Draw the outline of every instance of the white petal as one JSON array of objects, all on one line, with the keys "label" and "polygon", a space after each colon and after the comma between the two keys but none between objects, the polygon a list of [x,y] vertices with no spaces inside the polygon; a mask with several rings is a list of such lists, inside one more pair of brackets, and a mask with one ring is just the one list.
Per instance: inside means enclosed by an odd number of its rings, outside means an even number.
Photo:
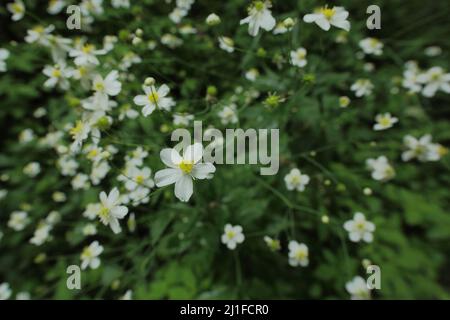
[{"label": "white petal", "polygon": [[169,93],[170,89],[166,84],[164,84],[158,89],[157,93],[160,98],[164,97],[165,96]]},{"label": "white petal", "polygon": [[193,193],[193,184],[192,179],[191,177],[187,175],[183,175],[175,184],[175,196],[180,200],[184,202],[186,202],[189,200]]},{"label": "white petal", "polygon": [[139,96],[135,96],[133,100],[136,105],[143,106],[147,105],[149,101],[148,100],[147,96],[143,95],[137,95]]},{"label": "white petal", "polygon": [[263,15],[261,19],[261,26],[264,30],[269,31],[273,29],[275,27],[276,23],[275,19],[274,19],[271,14],[267,9],[263,14]]},{"label": "white petal", "polygon": [[307,14],[303,17],[303,21],[307,23],[310,23],[315,21],[320,17],[322,16],[319,14]]},{"label": "white petal", "polygon": [[330,28],[330,24],[328,20],[322,17],[319,17],[319,18],[315,20],[315,23],[321,28],[326,31],[328,31]]},{"label": "white petal", "polygon": [[186,150],[183,155],[183,159],[189,161],[193,163],[196,163],[201,160],[201,159],[203,155],[203,148],[202,144],[198,143],[194,143],[194,144],[187,147]]},{"label": "white petal", "polygon": [[151,114],[155,109],[155,105],[146,105],[142,110],[142,112],[145,117]]},{"label": "white petal", "polygon": [[166,149],[161,150],[160,155],[162,162],[167,166],[173,168],[177,168],[178,164],[180,163],[182,159],[178,152],[174,149],[168,148],[164,148]]},{"label": "white petal", "polygon": [[192,171],[191,174],[194,178],[199,179],[203,179],[207,178],[209,174],[214,173],[216,169],[214,165],[210,163],[201,163],[194,166]]},{"label": "white petal", "polygon": [[164,169],[157,172],[156,171],[155,178],[155,182],[158,187],[161,187],[169,185],[174,183],[178,180],[179,180],[182,175],[182,171],[179,169],[175,169],[172,168],[168,169]]},{"label": "white petal", "polygon": [[111,212],[116,218],[121,219],[126,216],[126,215],[128,212],[128,208],[124,206],[117,206],[112,209]]}]

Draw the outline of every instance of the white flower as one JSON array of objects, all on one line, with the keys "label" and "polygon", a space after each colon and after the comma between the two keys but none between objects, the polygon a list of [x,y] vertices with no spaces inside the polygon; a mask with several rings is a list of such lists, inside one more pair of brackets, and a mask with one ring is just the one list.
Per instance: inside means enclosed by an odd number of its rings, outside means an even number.
[{"label": "white flower", "polygon": [[46,242],[48,240],[52,226],[48,224],[44,223],[40,223],[35,231],[33,236],[30,240],[30,243],[35,244],[33,245],[39,246]]},{"label": "white flower", "polygon": [[123,219],[128,212],[128,208],[120,205],[120,194],[117,188],[115,188],[107,195],[103,190],[100,194],[100,198],[101,206],[97,214],[104,225],[109,225],[115,234],[120,233],[121,229],[118,219]]},{"label": "white flower", "polygon": [[31,296],[29,292],[18,292],[16,295],[16,300],[30,300],[31,298]]},{"label": "white flower", "polygon": [[124,295],[123,294],[120,298],[119,296],[119,300],[132,300],[133,291],[131,290],[127,290]]},{"label": "white flower", "polygon": [[371,94],[374,87],[372,83],[369,79],[359,79],[351,86],[351,90],[355,92],[355,96],[358,97],[367,96]]},{"label": "white flower", "polygon": [[285,183],[288,190],[296,190],[301,192],[305,190],[305,186],[310,182],[310,180],[309,176],[305,174],[301,174],[300,170],[296,168],[293,168],[284,178]]},{"label": "white flower", "polygon": [[100,203],[92,203],[87,205],[85,210],[82,215],[90,220],[94,220],[97,216],[98,212],[101,210],[102,206]]},{"label": "white flower", "polygon": [[66,5],[66,1],[64,0],[50,0],[47,8],[47,12],[50,14],[54,15],[60,13],[64,8]]},{"label": "white flower", "polygon": [[101,261],[98,257],[103,251],[103,246],[100,245],[98,241],[93,241],[90,245],[85,247],[82,252],[80,257],[82,261],[81,265],[81,269],[85,270],[88,266],[92,269],[97,269],[100,265]]},{"label": "white flower", "polygon": [[289,252],[288,256],[289,258],[289,264],[294,267],[300,266],[304,267],[308,266],[309,262],[309,251],[307,246],[303,243],[299,243],[296,241],[290,241],[288,245]]},{"label": "white flower", "polygon": [[161,38],[161,43],[167,46],[172,49],[173,49],[183,44],[183,40],[171,34],[164,34]]},{"label": "white flower", "polygon": [[31,162],[24,167],[23,170],[24,173],[31,178],[32,178],[38,175],[41,171],[41,167],[39,163],[37,162]]},{"label": "white flower", "polygon": [[237,108],[235,104],[234,103],[224,107],[218,114],[219,118],[220,116],[221,122],[222,124],[226,125],[230,123],[237,123],[238,121],[237,113],[236,108]]},{"label": "white flower", "polygon": [[95,46],[87,43],[80,48],[71,49],[69,52],[69,56],[75,58],[74,63],[78,66],[85,66],[90,64],[97,65],[99,64],[99,61],[96,56],[98,55],[102,55],[106,54],[106,51],[102,49],[103,50],[96,50]]},{"label": "white flower", "polygon": [[143,164],[143,160],[148,156],[148,152],[146,151],[141,147],[138,147],[130,153],[132,154],[125,157],[125,159],[130,166],[142,166]]},{"label": "white flower", "polygon": [[221,20],[219,16],[214,13],[212,13],[208,15],[206,19],[206,23],[210,26],[214,26],[220,24]]},{"label": "white flower", "polygon": [[384,156],[380,156],[376,159],[372,159],[372,158],[366,160],[366,163],[369,169],[372,170],[372,177],[374,180],[381,181],[386,181],[391,179],[395,176],[395,172],[394,168],[390,165],[386,157]]},{"label": "white flower", "polygon": [[111,3],[111,5],[115,8],[129,8],[130,6],[130,1],[128,0],[112,0]]},{"label": "white flower", "polygon": [[167,85],[163,84],[158,89],[154,86],[144,86],[143,88],[146,95],[139,95],[134,97],[134,103],[139,106],[143,106],[142,112],[145,117],[149,115],[154,111],[156,107],[163,110],[170,111],[175,104],[172,98],[166,97],[170,90]]},{"label": "white flower", "polygon": [[73,189],[76,190],[81,190],[81,189],[85,190],[89,189],[90,185],[89,181],[89,177],[85,174],[81,173],[79,173],[72,179],[71,184]]},{"label": "white flower", "polygon": [[231,38],[223,36],[220,36],[218,39],[219,43],[219,47],[224,50],[230,53],[234,52],[234,42]]},{"label": "white flower", "polygon": [[175,195],[180,201],[187,202],[193,194],[193,179],[207,179],[214,173],[216,169],[212,163],[200,163],[203,156],[203,147],[200,143],[196,143],[186,148],[182,156],[174,149],[167,148],[160,151],[160,155],[162,162],[169,168],[158,171],[155,175],[156,186],[161,187],[176,183],[175,184]]},{"label": "white flower", "polygon": [[347,282],[345,286],[347,291],[351,295],[351,299],[354,300],[363,300],[370,299],[370,290],[369,290],[366,282],[363,278],[359,276],[355,276],[351,281]]},{"label": "white flower", "polygon": [[91,223],[89,223],[85,225],[82,230],[83,235],[88,236],[96,235],[97,234],[97,230],[95,224]]},{"label": "white flower", "polygon": [[169,15],[170,20],[175,23],[180,23],[183,17],[185,17],[188,13],[189,12],[185,9],[176,7],[173,10]]},{"label": "white flower", "polygon": [[345,96],[341,96],[340,98],[339,96],[339,106],[342,108],[347,108],[351,101],[349,97]]},{"label": "white flower", "polygon": [[367,37],[369,38],[362,39],[359,43],[360,48],[362,49],[365,54],[372,54],[378,56],[382,54],[383,44],[380,40],[376,39],[377,38]]},{"label": "white flower", "polygon": [[22,131],[19,136],[19,142],[22,143],[27,143],[33,140],[35,137],[34,133],[32,129],[26,129]]},{"label": "white flower", "polygon": [[261,28],[267,31],[271,30],[276,26],[276,22],[271,13],[270,9],[272,5],[270,1],[254,1],[252,5],[249,8],[248,12],[249,16],[246,18],[241,20],[240,25],[248,23],[249,25],[248,31],[251,36],[256,36]]},{"label": "white flower", "polygon": [[425,97],[433,97],[438,90],[442,90],[446,93],[450,93],[450,73],[445,73],[441,67],[432,67],[424,73],[419,75],[417,79],[419,82],[424,84],[424,87],[422,93]]},{"label": "white flower", "polygon": [[325,6],[316,10],[313,14],[306,14],[303,18],[304,22],[309,23],[315,22],[322,30],[328,31],[332,25],[333,26],[348,31],[350,30],[350,23],[347,19],[349,14],[343,7],[337,7],[329,8]]},{"label": "white flower", "polygon": [[407,150],[403,152],[401,157],[403,161],[409,161],[415,158],[422,162],[433,161],[438,161],[446,152],[446,148],[439,144],[432,143],[432,136],[429,134],[427,134],[418,139],[410,135],[406,135],[403,140],[404,145]]},{"label": "white flower", "polygon": [[10,298],[12,294],[12,291],[9,284],[5,282],[0,284],[0,300],[6,300]]},{"label": "white flower", "polygon": [[95,91],[94,98],[94,103],[98,104],[102,110],[108,107],[109,96],[114,96],[118,95],[121,90],[121,84],[118,80],[119,75],[118,71],[114,70],[107,75],[104,79],[98,74],[94,76],[92,89]]},{"label": "white flower", "polygon": [[98,185],[106,176],[110,170],[111,168],[108,163],[107,161],[101,161],[93,164],[92,169],[90,176],[93,185]]},{"label": "white flower", "polygon": [[0,72],[4,72],[7,71],[5,60],[9,58],[10,52],[6,49],[0,48]]},{"label": "white flower", "polygon": [[273,251],[277,251],[281,249],[280,241],[278,239],[274,239],[268,236],[264,236],[264,241],[269,248]]},{"label": "white flower", "polygon": [[125,188],[130,191],[132,191],[140,187],[144,186],[150,188],[154,187],[154,183],[150,176],[151,176],[151,169],[147,167],[141,168],[142,169],[132,166],[134,167],[127,168],[126,173]]},{"label": "white flower", "polygon": [[73,141],[74,140],[71,146],[71,151],[74,152],[80,151],[79,150],[82,145],[83,141],[87,139],[89,134],[91,130],[91,128],[90,124],[86,121],[78,120],[75,126],[71,128],[69,132],[72,137]]},{"label": "white flower", "polygon": [[422,85],[419,81],[419,70],[416,68],[408,68],[404,71],[403,75],[402,86],[407,89],[412,93],[417,93],[421,91],[422,89]]},{"label": "white flower", "polygon": [[259,71],[255,68],[251,68],[253,69],[249,69],[245,74],[245,78],[250,81],[255,81],[258,76],[259,76]]},{"label": "white flower", "polygon": [[103,0],[83,0],[81,4],[80,5],[82,14],[85,16],[90,16],[91,14],[100,15],[103,13],[103,9],[102,4]]},{"label": "white flower", "polygon": [[59,64],[52,66],[46,66],[43,70],[44,75],[50,78],[46,80],[43,87],[53,88],[58,84],[61,89],[66,90],[68,89],[70,85],[67,79],[71,77],[72,73],[71,69],[66,68],[65,64]]},{"label": "white flower", "polygon": [[23,17],[25,13],[25,7],[24,3],[20,0],[16,0],[12,3],[8,3],[7,5],[7,9],[12,13],[12,17],[10,18],[14,21],[17,21],[23,18]]},{"label": "white flower", "polygon": [[438,46],[431,46],[426,48],[425,47],[424,54],[430,57],[435,57],[440,55],[441,53],[442,55],[442,49]]},{"label": "white flower", "polygon": [[59,191],[55,191],[52,195],[52,199],[56,202],[65,202],[67,199],[67,195],[66,197],[65,193]]},{"label": "white flower", "polygon": [[297,50],[293,51],[290,52],[291,62],[293,65],[301,68],[305,66],[306,66],[307,62],[306,58],[307,52],[305,48],[298,48]]},{"label": "white flower", "polygon": [[234,226],[230,224],[226,224],[224,228],[224,233],[221,237],[221,242],[227,246],[229,250],[234,250],[238,244],[242,243],[245,239],[245,236],[244,236],[242,227],[238,225]]},{"label": "white flower", "polygon": [[78,162],[66,155],[65,155],[58,159],[57,163],[60,168],[62,176],[71,176],[75,175],[79,165]]},{"label": "white flower", "polygon": [[354,215],[353,220],[349,220],[345,222],[343,227],[349,234],[349,239],[353,242],[359,242],[362,240],[365,242],[369,243],[373,241],[373,234],[372,234],[375,230],[375,225],[371,222],[366,220],[364,214],[360,212],[356,212]]},{"label": "white flower", "polygon": [[55,29],[54,25],[50,25],[45,28],[43,26],[39,25],[27,31],[27,35],[24,40],[28,43],[32,43],[36,42],[42,45],[48,45],[49,43],[50,37],[49,37],[51,32]]},{"label": "white flower", "polygon": [[398,118],[394,117],[392,117],[390,113],[387,113],[383,114],[378,114],[375,118],[376,124],[374,124],[373,129],[377,131],[384,130],[385,130],[392,127],[394,124],[398,122]]},{"label": "white flower", "polygon": [[23,211],[15,211],[11,213],[8,223],[8,227],[9,227],[16,231],[20,231],[22,230],[27,226],[29,222],[28,213]]},{"label": "white flower", "polygon": [[173,117],[173,124],[176,126],[188,126],[190,122],[194,119],[194,116],[189,114],[174,114]]}]

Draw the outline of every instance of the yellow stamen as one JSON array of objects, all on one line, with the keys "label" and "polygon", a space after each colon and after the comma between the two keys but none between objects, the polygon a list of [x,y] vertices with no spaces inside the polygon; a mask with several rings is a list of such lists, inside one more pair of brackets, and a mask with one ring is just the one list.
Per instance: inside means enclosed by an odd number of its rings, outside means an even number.
[{"label": "yellow stamen", "polygon": [[179,167],[183,172],[187,174],[191,172],[194,164],[192,162],[184,160],[183,159],[179,165]]}]

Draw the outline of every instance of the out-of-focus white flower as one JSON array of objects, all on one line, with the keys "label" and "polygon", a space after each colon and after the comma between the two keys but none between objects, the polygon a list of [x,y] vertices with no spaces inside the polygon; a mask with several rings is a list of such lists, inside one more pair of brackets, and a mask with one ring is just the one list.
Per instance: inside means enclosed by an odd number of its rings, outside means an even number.
[{"label": "out-of-focus white flower", "polygon": [[8,221],[8,227],[9,227],[16,231],[20,231],[24,229],[28,224],[29,222],[28,213],[24,211],[16,211],[12,212]]},{"label": "out-of-focus white flower", "polygon": [[297,50],[293,51],[290,52],[291,62],[293,65],[301,68],[305,66],[306,66],[307,62],[306,56],[307,54],[307,52],[305,48],[298,48]]},{"label": "out-of-focus white flower", "polygon": [[206,179],[210,178],[217,168],[211,163],[201,163],[203,155],[203,147],[200,143],[196,143],[186,148],[182,156],[174,149],[167,148],[160,151],[161,161],[169,168],[158,171],[155,175],[155,181],[157,186],[160,187],[166,186],[171,184],[175,184],[175,195],[180,201],[187,202],[193,194],[193,179]]},{"label": "out-of-focus white flower", "polygon": [[219,16],[214,13],[212,13],[208,15],[206,19],[206,23],[210,26],[214,26],[220,24],[221,20]]},{"label": "out-of-focus white flower", "polygon": [[39,246],[46,242],[49,239],[51,228],[52,230],[52,226],[46,223],[41,222],[36,229],[33,236],[30,240],[29,242],[34,245]]},{"label": "out-of-focus white flower", "polygon": [[229,105],[224,107],[218,114],[222,124],[225,125],[232,123],[237,123],[238,121],[237,110],[237,106],[233,103]]},{"label": "out-of-focus white flower", "polygon": [[32,178],[38,175],[41,171],[41,167],[39,163],[37,162],[32,162],[28,164],[23,168],[24,175],[25,173],[28,177]]},{"label": "out-of-focus white flower", "polygon": [[33,140],[35,137],[33,130],[28,128],[22,131],[19,136],[19,142],[22,143],[27,143]]},{"label": "out-of-focus white flower", "polygon": [[27,31],[27,35],[24,40],[28,43],[32,43],[36,42],[42,45],[48,45],[49,43],[49,36],[51,32],[55,29],[54,25],[50,25],[44,28],[43,26],[39,25]]},{"label": "out-of-focus white flower", "polygon": [[79,173],[72,179],[71,184],[73,189],[76,190],[81,190],[81,189],[85,190],[89,189],[90,185],[89,181],[89,177],[85,174],[81,173]]},{"label": "out-of-focus white flower", "polygon": [[440,90],[446,93],[450,93],[450,73],[445,73],[444,69],[440,67],[432,67],[424,73],[419,75],[417,79],[419,82],[424,84],[424,89],[423,87],[422,94],[426,97],[433,97],[438,90]]},{"label": "out-of-focus white flower", "polygon": [[249,16],[241,20],[239,24],[249,24],[248,32],[252,36],[256,36],[261,28],[267,31],[271,31],[275,26],[276,22],[271,13],[270,9],[272,5],[270,1],[254,1],[250,7],[249,6],[248,12]]},{"label": "out-of-focus white flower", "polygon": [[103,252],[103,246],[100,245],[98,241],[94,241],[88,246],[84,248],[81,254],[81,269],[85,270],[88,266],[92,269],[97,269],[100,265],[101,263],[100,258],[97,257]]},{"label": "out-of-focus white flower", "polygon": [[7,300],[11,297],[12,293],[12,291],[9,284],[5,282],[0,284],[0,300]]},{"label": "out-of-focus white flower", "polygon": [[351,296],[352,301],[353,300],[365,300],[370,299],[370,290],[369,290],[366,282],[363,278],[359,276],[355,276],[351,281],[347,282],[345,286],[347,291]]},{"label": "out-of-focus white flower", "polygon": [[98,185],[106,176],[110,170],[111,168],[108,163],[107,161],[101,161],[93,164],[90,176],[91,181],[93,185]]},{"label": "out-of-focus white flower", "polygon": [[128,208],[124,206],[120,205],[120,194],[117,188],[115,188],[107,195],[103,190],[100,194],[100,198],[101,206],[97,214],[104,225],[109,225],[115,234],[119,233],[121,232],[121,228],[118,220],[124,218],[128,212]]},{"label": "out-of-focus white flower", "polygon": [[275,251],[279,251],[281,248],[280,242],[278,239],[274,239],[268,236],[264,236],[264,241],[269,248],[270,250]]},{"label": "out-of-focus white flower", "polygon": [[226,245],[228,249],[233,250],[236,248],[237,244],[243,243],[244,239],[245,241],[245,236],[244,236],[242,227],[239,225],[233,226],[230,224],[226,224],[224,228],[224,233],[221,237],[221,242]]},{"label": "out-of-focus white flower", "polygon": [[170,20],[175,23],[180,23],[183,17],[185,17],[188,13],[188,11],[187,10],[182,8],[177,7],[173,9],[173,10],[169,15]]},{"label": "out-of-focus white flower", "polygon": [[115,8],[129,8],[130,6],[130,1],[128,0],[112,0],[111,3],[111,5]]},{"label": "out-of-focus white flower", "polygon": [[188,126],[190,122],[194,119],[194,116],[189,114],[174,114],[173,117],[173,124],[176,126]]},{"label": "out-of-focus white flower", "polygon": [[250,81],[255,81],[256,79],[259,75],[259,71],[255,68],[250,68],[245,74],[245,78]]},{"label": "out-of-focus white flower", "polygon": [[103,13],[103,8],[102,3],[103,5],[103,0],[82,0],[81,4],[80,5],[82,14],[85,16],[89,16],[93,14],[96,15],[102,15]]},{"label": "out-of-focus white flower", "polygon": [[378,158],[374,159],[371,158],[366,160],[366,164],[368,168],[372,171],[372,178],[375,180],[382,181],[386,181],[392,179],[395,175],[395,171],[393,167],[389,164],[388,159],[384,156],[379,156]]},{"label": "out-of-focus white flower", "polygon": [[86,43],[80,48],[71,49],[69,52],[69,56],[75,58],[74,63],[78,66],[85,66],[90,64],[97,65],[99,64],[99,59],[95,56],[99,55],[103,55],[107,53],[104,49],[98,50],[96,50],[95,46],[91,44]]},{"label": "out-of-focus white flower", "polygon": [[82,230],[83,235],[88,236],[96,235],[97,233],[97,229],[94,223],[89,223],[85,225]]},{"label": "out-of-focus white flower", "polygon": [[154,187],[154,182],[151,178],[151,169],[147,167],[139,168],[133,166],[126,169],[125,184],[125,188],[130,191],[136,190],[139,186],[140,187],[146,186],[144,187],[150,188]]},{"label": "out-of-focus white flower", "polygon": [[219,43],[219,47],[225,51],[229,52],[230,53],[234,52],[234,42],[231,38],[222,36],[218,38]]},{"label": "out-of-focus white flower", "polygon": [[80,149],[82,145],[83,141],[87,139],[91,130],[91,128],[90,124],[86,121],[78,120],[75,126],[71,128],[69,132],[72,137],[73,141],[74,140],[71,146],[71,151],[74,152],[78,152]]},{"label": "out-of-focus white flower", "polygon": [[64,8],[67,5],[65,0],[50,0],[48,4],[47,11],[50,14],[54,15],[60,13]]},{"label": "out-of-focus white flower", "polygon": [[437,143],[432,143],[432,137],[430,134],[426,134],[418,139],[410,135],[406,135],[403,139],[403,142],[406,149],[401,156],[403,161],[409,161],[415,158],[422,162],[432,161],[436,161],[440,160],[442,156],[446,154],[448,151],[445,147]]},{"label": "out-of-focus white flower", "polygon": [[289,252],[288,254],[289,260],[289,264],[294,267],[300,266],[304,267],[308,266],[309,262],[309,251],[307,246],[303,243],[299,243],[296,241],[290,241],[288,245]]},{"label": "out-of-focus white flower", "polygon": [[383,114],[378,114],[375,118],[376,123],[374,124],[373,129],[376,131],[385,130],[391,128],[394,124],[398,122],[398,118],[394,117],[392,117],[390,113],[385,113]]},{"label": "out-of-focus white flower", "polygon": [[10,52],[6,49],[0,48],[0,72],[3,72],[7,71],[6,63],[5,60],[9,58]]},{"label": "out-of-focus white flower", "polygon": [[174,35],[170,34],[164,34],[161,38],[161,43],[172,49],[178,47],[183,44],[183,40],[179,38]]},{"label": "out-of-focus white flower", "polygon": [[110,96],[115,96],[119,94],[121,90],[122,86],[118,80],[119,74],[117,70],[113,70],[104,78],[98,74],[94,76],[92,88],[95,92],[94,97],[94,103],[101,107],[99,108],[103,110],[108,107],[109,99]]},{"label": "out-of-focus white flower", "polygon": [[67,198],[66,194],[60,191],[55,191],[52,195],[52,199],[56,202],[64,202],[68,199]]},{"label": "out-of-focus white flower", "polygon": [[373,233],[375,230],[375,225],[371,222],[366,220],[364,214],[360,212],[356,212],[352,220],[349,220],[344,223],[344,228],[349,234],[349,239],[353,242],[358,242],[363,241],[369,243],[373,241]]},{"label": "out-of-focus white flower", "polygon": [[309,176],[305,174],[301,174],[300,170],[296,168],[293,168],[284,178],[285,182],[288,190],[296,190],[301,192],[305,190],[305,186],[310,182],[310,180]]},{"label": "out-of-focus white flower", "polygon": [[355,96],[357,97],[368,96],[372,93],[374,86],[370,80],[368,79],[358,79],[351,87],[350,89],[355,92]]},{"label": "out-of-focus white flower", "polygon": [[97,216],[98,212],[100,212],[102,205],[99,203],[92,203],[87,205],[85,210],[82,215],[90,220],[94,220]]},{"label": "out-of-focus white flower", "polygon": [[51,66],[46,66],[43,70],[43,74],[49,77],[45,82],[43,86],[49,88],[53,88],[57,85],[64,90],[68,90],[70,85],[68,79],[72,74],[72,69],[68,68],[63,64],[58,64]]},{"label": "out-of-focus white flower", "polygon": [[360,48],[362,49],[365,54],[378,56],[382,54],[383,44],[380,40],[376,39],[377,38],[367,37],[369,38],[362,39],[359,43]]},{"label": "out-of-focus white flower", "polygon": [[133,292],[132,290],[127,290],[124,295],[119,298],[119,300],[132,300],[132,296]]},{"label": "out-of-focus white flower", "polygon": [[79,165],[77,161],[76,161],[72,158],[66,155],[64,155],[58,159],[57,163],[60,169],[63,176],[71,176],[75,175]]},{"label": "out-of-focus white flower", "polygon": [[431,46],[426,48],[425,47],[424,54],[430,57],[434,57],[438,56],[442,54],[442,49],[438,46]]},{"label": "out-of-focus white flower", "polygon": [[350,30],[350,23],[347,19],[349,14],[343,7],[335,7],[329,8],[326,6],[315,10],[315,12],[311,14],[307,14],[303,17],[303,21],[307,23],[316,23],[322,30],[328,31],[332,25],[333,26],[348,31]]},{"label": "out-of-focus white flower", "polygon": [[16,295],[16,300],[30,300],[31,298],[31,296],[29,292],[18,292]]},{"label": "out-of-focus white flower", "polygon": [[11,12],[12,16],[11,18],[13,21],[17,21],[23,18],[24,15],[26,10],[24,3],[20,0],[15,0],[14,2],[10,3],[7,4],[7,9]]},{"label": "out-of-focus white flower", "polygon": [[175,103],[171,97],[166,97],[170,90],[167,85],[163,84],[158,89],[154,86],[144,86],[143,88],[146,95],[139,95],[134,97],[134,103],[139,106],[143,106],[142,112],[145,117],[151,114],[156,108],[165,110],[166,111],[170,111],[175,104]]}]

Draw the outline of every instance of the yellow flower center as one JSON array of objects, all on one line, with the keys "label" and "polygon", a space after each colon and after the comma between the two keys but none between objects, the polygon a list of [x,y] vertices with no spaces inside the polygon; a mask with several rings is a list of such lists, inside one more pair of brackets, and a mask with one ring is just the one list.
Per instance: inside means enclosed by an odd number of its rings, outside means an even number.
[{"label": "yellow flower center", "polygon": [[85,247],[82,252],[82,258],[92,258],[94,256],[92,251],[90,247]]},{"label": "yellow flower center", "polygon": [[445,147],[441,145],[438,148],[438,152],[440,156],[443,156],[447,154],[448,153],[448,149]]},{"label": "yellow flower center", "polygon": [[77,69],[81,77],[82,77],[87,73],[87,69],[84,67],[80,67]]},{"label": "yellow flower center", "polygon": [[262,1],[255,1],[254,4],[254,8],[258,11],[260,11],[264,9],[264,2]]},{"label": "yellow flower center", "polygon": [[359,222],[355,224],[356,229],[357,229],[361,231],[365,229],[365,223],[363,222]]},{"label": "yellow flower center", "polygon": [[77,121],[76,126],[71,129],[70,130],[70,134],[74,137],[79,134],[80,134],[83,129],[84,126],[82,122],[81,121]]},{"label": "yellow flower center", "polygon": [[148,96],[148,100],[152,103],[154,104],[155,103],[159,100],[159,95],[155,92],[151,92]]},{"label": "yellow flower center", "polygon": [[97,149],[94,149],[90,151],[87,156],[90,160],[91,159],[95,158],[98,154],[99,153]]},{"label": "yellow flower center", "polygon": [[306,252],[302,251],[298,250],[300,251],[297,251],[295,255],[296,259],[300,260],[304,260],[302,259],[306,258],[307,254],[306,256]]},{"label": "yellow flower center", "polygon": [[16,13],[20,13],[24,12],[24,8],[21,4],[17,3],[13,3],[12,6],[12,10]]},{"label": "yellow flower center", "polygon": [[105,88],[104,84],[102,83],[104,82],[96,82],[94,85],[94,90],[97,91],[103,91]]},{"label": "yellow flower center", "polygon": [[378,45],[379,41],[377,39],[373,38],[371,38],[370,41],[370,45],[373,49],[374,48]]},{"label": "yellow flower center", "polygon": [[320,9],[320,13],[322,13],[324,15],[327,20],[329,20],[335,15],[336,11],[334,8],[332,8],[324,7]]},{"label": "yellow flower center", "polygon": [[138,175],[136,178],[136,182],[139,184],[142,184],[144,181],[144,177],[142,175]]},{"label": "yellow flower center", "polygon": [[103,206],[99,211],[98,214],[101,219],[102,220],[104,221],[108,219],[110,214],[110,212],[109,208]]},{"label": "yellow flower center", "polygon": [[84,46],[83,44],[82,51],[82,52],[87,54],[92,52],[94,50],[94,46],[90,44],[85,44]]},{"label": "yellow flower center", "polygon": [[61,71],[58,69],[54,69],[51,74],[52,74],[53,77],[58,78],[61,76]]},{"label": "yellow flower center", "polygon": [[436,81],[440,80],[441,76],[441,74],[437,72],[431,74],[431,79],[432,81]]},{"label": "yellow flower center", "polygon": [[390,118],[386,117],[383,117],[379,119],[379,123],[383,126],[389,126],[391,125],[391,121]]},{"label": "yellow flower center", "polygon": [[194,164],[191,162],[190,161],[182,160],[179,165],[179,167],[183,172],[187,174],[191,172]]},{"label": "yellow flower center", "polygon": [[226,234],[227,238],[230,239],[234,238],[236,234],[235,233],[234,231],[227,231]]},{"label": "yellow flower center", "polygon": [[41,26],[37,26],[33,28],[33,32],[34,31],[41,34],[44,32],[44,28]]}]

